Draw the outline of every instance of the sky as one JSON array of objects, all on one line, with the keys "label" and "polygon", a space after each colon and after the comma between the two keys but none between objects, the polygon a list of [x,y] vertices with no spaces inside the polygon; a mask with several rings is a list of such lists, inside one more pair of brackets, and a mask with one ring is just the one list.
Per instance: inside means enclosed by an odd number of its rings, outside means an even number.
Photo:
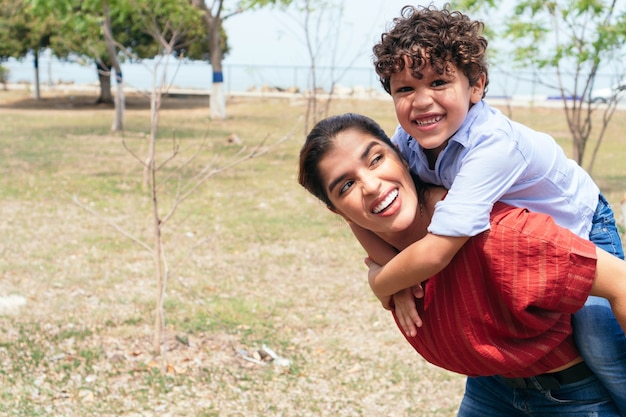
[{"label": "sky", "polygon": [[[261,10],[239,14],[225,20],[224,25],[229,39],[230,53],[224,58],[225,80],[230,91],[244,91],[251,85],[299,85],[306,81],[307,72],[311,62],[304,39],[303,16],[267,7]],[[324,15],[325,28],[318,32],[320,38],[313,43],[317,48],[317,68],[332,66],[357,69],[341,76],[340,83],[379,87],[372,67],[372,47],[406,4],[442,7],[447,1],[441,0],[411,2],[411,0],[326,0],[343,7],[341,22],[337,21],[338,9],[327,9]],[[43,83],[47,80],[73,82],[80,84],[94,83],[98,81],[92,65],[82,66],[76,63],[60,62],[44,54],[40,63],[40,76]],[[207,89],[211,87],[211,77],[205,62],[185,63],[184,69],[170,71],[177,74],[175,84],[184,88],[198,88]],[[141,64],[124,63],[123,68],[126,81],[134,87],[149,88],[151,76]],[[2,64],[9,68],[11,82],[33,81],[32,59],[26,59],[20,62],[13,60]],[[598,80],[596,87],[606,87],[609,83],[609,77]],[[491,80],[490,91],[498,96],[496,79]],[[488,25],[497,24],[498,19],[492,17],[485,21]],[[501,78],[502,84],[509,85],[509,79]],[[245,81],[249,84],[234,85]],[[492,40],[489,47],[497,44]],[[292,67],[300,67],[295,71]],[[496,67],[492,67],[492,75]]]},{"label": "sky", "polygon": [[[225,58],[224,63],[235,65],[245,64],[264,65],[309,65],[310,59],[307,52],[303,26],[284,12],[268,8],[259,11],[242,13],[226,20],[224,24],[231,49],[230,54]],[[328,24],[331,29],[324,29],[319,33],[327,37],[316,44],[329,46],[325,49],[320,51],[318,55],[321,59],[332,61],[338,66],[371,67],[371,49],[392,19],[400,14],[402,7],[408,4],[417,5],[429,5],[431,1],[412,2],[405,0],[335,0],[336,5],[343,3],[344,7],[343,17],[340,24],[333,23],[338,12],[333,9],[326,13]],[[441,7],[445,1],[433,1],[432,4]],[[333,55],[333,45],[337,46]]]},{"label": "sky", "polygon": [[[228,73],[228,66],[241,66],[262,68],[274,66],[308,68],[311,62],[304,39],[303,16],[267,7],[261,10],[239,14],[225,20],[224,25],[229,40],[230,52],[223,61],[224,68]],[[319,48],[316,65],[320,68],[324,66],[359,68],[373,71],[372,60],[372,48],[393,18],[399,16],[402,7],[408,4],[419,5],[430,5],[431,1],[420,1],[412,3],[408,0],[326,0],[337,5],[336,9],[328,8],[324,15],[325,28],[318,31],[320,37],[325,37],[313,43]],[[40,78],[44,83],[48,80],[85,84],[98,82],[92,65],[83,66],[70,62],[60,62],[47,54],[42,54],[40,62]],[[210,75],[206,69],[206,63],[200,62],[191,64],[187,63],[177,74],[176,84],[184,87],[201,88],[210,88]],[[11,60],[2,64],[9,68],[11,81],[16,82],[26,81],[33,82],[32,57],[19,61]],[[150,77],[143,65],[138,64],[122,63],[126,81],[135,87],[149,88]],[[269,77],[290,77],[282,70],[276,70]],[[364,72],[350,74],[351,80],[360,83],[357,79]],[[339,24],[337,20],[339,5],[343,5],[343,13]],[[268,81],[265,77],[260,83],[279,84],[276,78]],[[446,1],[436,0],[431,2],[440,8]],[[248,88],[231,85],[232,89]],[[303,69],[298,75],[306,75]],[[242,77],[229,77],[237,80]]]}]

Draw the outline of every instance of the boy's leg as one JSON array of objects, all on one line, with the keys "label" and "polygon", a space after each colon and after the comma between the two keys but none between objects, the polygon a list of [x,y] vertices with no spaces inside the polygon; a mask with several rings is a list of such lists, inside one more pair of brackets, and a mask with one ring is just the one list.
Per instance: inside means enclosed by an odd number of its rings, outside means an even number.
[{"label": "boy's leg", "polygon": [[[579,350],[586,363],[594,372],[611,394],[622,415],[626,417],[626,361],[626,338],[613,313],[607,300],[603,298],[590,296],[582,309],[573,316],[574,337]],[[623,248],[615,221],[614,214],[604,197],[600,195],[600,200],[594,217],[590,240],[599,247],[624,260]]]}]

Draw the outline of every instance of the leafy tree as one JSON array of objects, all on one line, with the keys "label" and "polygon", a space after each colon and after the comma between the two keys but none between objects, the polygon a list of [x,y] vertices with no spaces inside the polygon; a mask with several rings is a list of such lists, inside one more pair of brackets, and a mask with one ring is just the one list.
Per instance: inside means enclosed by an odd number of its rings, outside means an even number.
[{"label": "leafy tree", "polygon": [[[56,56],[65,56],[72,54],[94,60],[100,82],[101,90],[99,102],[112,102],[110,75],[115,73],[117,84],[117,93],[115,97],[115,119],[111,130],[118,131],[123,129],[124,95],[121,62],[126,59],[138,60],[155,57],[163,52],[163,42],[159,37],[167,37],[172,35],[172,30],[176,31],[176,42],[171,46],[174,53],[194,58],[203,57],[208,53],[207,44],[203,39],[202,21],[192,7],[184,0],[161,0],[157,1],[137,0],[27,0],[31,3],[38,17],[54,16],[59,25],[57,35],[59,40],[51,46]],[[155,36],[154,25],[166,27],[172,24],[185,30],[170,28]]]},{"label": "leafy tree", "polygon": [[[65,59],[71,56],[77,59],[86,59],[94,62],[100,84],[100,94],[97,102],[112,103],[114,98],[111,93],[110,70],[112,66],[112,59],[109,55],[103,34],[103,24],[106,20],[104,14],[104,2],[96,0],[81,1],[75,0],[24,0],[30,3],[37,22],[46,17],[53,19],[56,23],[55,41],[51,43],[50,48],[55,56]],[[119,20],[114,17],[109,19],[116,24],[116,31],[124,34],[128,33],[125,22],[120,22],[118,27]]]},{"label": "leafy tree", "polygon": [[3,88],[6,92],[7,88],[7,84],[9,77],[9,72],[8,68],[4,67],[5,66],[0,65],[0,83],[4,84],[3,85]]},{"label": "leafy tree", "polygon": [[[111,26],[110,30],[119,51],[115,53],[122,59],[139,60],[153,57],[161,52],[161,47],[141,24],[146,22],[137,12],[146,8],[144,2],[128,0],[90,0],[86,1],[76,0],[24,0],[32,4],[38,21],[47,16],[55,18],[59,27],[54,36],[55,41],[51,46],[55,55],[62,58],[72,55],[94,60],[101,84],[101,102],[112,102],[110,91],[110,80],[105,81],[110,75],[112,66],[111,59],[104,35],[104,27],[106,22],[105,7],[107,8]],[[174,53],[179,53],[183,43],[187,45],[183,52],[188,58],[199,59],[206,58],[208,51],[205,40],[196,36],[196,43],[190,46],[188,41],[183,39],[175,47]],[[169,2],[176,3],[180,6],[186,6],[186,2]],[[160,8],[158,1],[155,5],[155,11]],[[175,14],[180,15],[179,10]]]},{"label": "leafy tree", "polygon": [[19,59],[23,58],[30,52],[33,54],[35,74],[35,99],[40,99],[39,76],[39,56],[40,52],[50,46],[53,41],[53,35],[55,31],[55,23],[53,19],[49,17],[45,17],[38,21],[35,19],[31,9],[23,0],[0,0],[0,60],[5,60],[11,57]]},{"label": "leafy tree", "polygon": [[[597,151],[600,145],[606,129],[616,108],[617,100],[615,95],[605,107],[592,102],[591,96],[598,74],[603,70],[622,63],[626,38],[626,11],[618,9],[618,0],[517,0],[508,15],[500,16],[498,20],[505,23],[500,31],[501,37],[511,41],[513,60],[520,65],[537,70],[537,80],[547,86],[557,88],[560,94],[569,129],[573,140],[573,158],[581,165],[590,139],[595,137],[596,145],[587,169],[591,173]],[[499,9],[502,15],[503,6],[511,3],[498,0],[462,0],[454,3],[453,7],[472,11],[478,15]],[[553,69],[556,75],[556,81],[549,81],[541,77],[541,69]],[[593,116],[596,111],[602,111],[600,126],[594,125],[598,119]],[[624,78],[624,69],[620,68],[618,78]]]}]

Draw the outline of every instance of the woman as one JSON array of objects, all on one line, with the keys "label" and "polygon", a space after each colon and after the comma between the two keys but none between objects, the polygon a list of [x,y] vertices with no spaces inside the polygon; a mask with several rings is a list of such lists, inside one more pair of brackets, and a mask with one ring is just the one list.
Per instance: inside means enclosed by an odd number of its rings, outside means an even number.
[{"label": "woman", "polygon": [[[497,203],[491,215],[491,229],[469,240],[444,271],[424,281],[424,298],[415,301],[424,325],[413,338],[402,332],[410,343],[428,362],[469,376],[459,416],[564,415],[570,413],[597,413],[604,416],[619,416],[618,412],[608,393],[586,366],[574,345],[571,328],[571,315],[582,307],[589,294],[608,298],[622,327],[626,327],[626,264],[555,224],[550,217]],[[399,251],[424,236],[436,203],[444,198],[446,191],[436,187],[425,187],[412,177],[405,162],[380,127],[372,120],[360,115],[348,114],[324,119],[310,132],[300,154],[299,183],[349,223],[373,232]],[[383,302],[398,291],[413,287],[420,282],[392,280],[382,282],[370,281],[371,288]],[[369,254],[372,259],[379,260],[378,254]]]}]

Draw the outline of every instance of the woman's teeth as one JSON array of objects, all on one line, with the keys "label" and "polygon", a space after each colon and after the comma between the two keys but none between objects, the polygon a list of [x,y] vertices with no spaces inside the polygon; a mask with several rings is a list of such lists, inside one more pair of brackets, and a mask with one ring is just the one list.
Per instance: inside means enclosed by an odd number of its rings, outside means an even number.
[{"label": "woman's teeth", "polygon": [[398,190],[393,190],[380,204],[376,206],[373,210],[374,214],[378,214],[384,210],[397,198],[398,194]]}]

